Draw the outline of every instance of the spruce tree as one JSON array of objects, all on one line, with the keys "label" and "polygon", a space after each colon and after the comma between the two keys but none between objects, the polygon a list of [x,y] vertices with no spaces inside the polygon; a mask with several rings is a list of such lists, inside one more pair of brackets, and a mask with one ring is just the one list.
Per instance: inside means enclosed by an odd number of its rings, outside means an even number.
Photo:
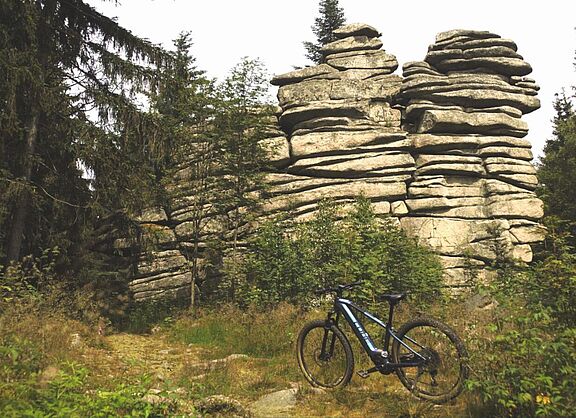
[{"label": "spruce tree", "polygon": [[222,106],[219,110],[215,122],[221,149],[219,160],[219,169],[221,173],[219,180],[219,193],[218,206],[225,219],[229,233],[225,240],[230,246],[227,257],[230,262],[228,290],[228,297],[233,300],[235,296],[239,274],[240,239],[244,228],[250,220],[258,204],[254,191],[261,190],[264,185],[263,169],[267,161],[267,151],[262,144],[272,112],[268,99],[268,76],[263,64],[259,60],[245,58],[233,68],[221,87]]},{"label": "spruce tree", "polygon": [[571,98],[562,93],[556,97],[555,103],[556,115],[554,119],[554,126],[553,137],[548,140],[544,148],[544,152],[538,172],[539,179],[541,184],[539,194],[545,203],[546,215],[558,217],[571,235],[576,236],[576,191],[574,187],[574,178],[576,178],[576,114]]},{"label": "spruce tree", "polygon": [[345,18],[343,9],[339,5],[338,0],[320,0],[319,7],[319,11],[320,15],[316,18],[312,30],[316,37],[316,42],[303,42],[305,48],[307,52],[305,56],[316,64],[323,63],[323,57],[319,50],[325,45],[337,39],[332,32],[341,26],[345,23]]},{"label": "spruce tree", "polygon": [[[149,180],[149,167],[156,157],[153,153],[156,124],[142,112],[134,99],[137,94],[147,92],[156,82],[156,69],[169,60],[169,56],[160,48],[134,35],[81,0],[5,0],[0,3],[0,151],[0,232],[0,261],[18,260],[23,256],[53,245],[68,246],[72,252],[78,246],[77,241],[83,237],[83,225],[103,211],[111,213],[125,206],[132,197],[144,200],[140,187]],[[83,171],[94,175],[91,180],[83,179]]]},{"label": "spruce tree", "polygon": [[189,261],[192,278],[191,282],[190,309],[194,311],[197,298],[197,288],[201,280],[201,246],[207,223],[214,214],[212,203],[217,197],[216,183],[217,175],[217,158],[219,154],[219,137],[215,132],[213,121],[219,105],[214,81],[206,78],[203,71],[196,69],[195,60],[190,51],[192,45],[190,33],[184,32],[174,41],[175,49],[172,62],[163,72],[157,95],[152,98],[153,109],[159,114],[164,130],[166,151],[164,155],[165,160],[161,177],[169,182],[183,166],[188,168],[188,175],[184,184],[189,212],[187,220],[191,226],[191,234],[192,248],[182,247],[181,249]]}]

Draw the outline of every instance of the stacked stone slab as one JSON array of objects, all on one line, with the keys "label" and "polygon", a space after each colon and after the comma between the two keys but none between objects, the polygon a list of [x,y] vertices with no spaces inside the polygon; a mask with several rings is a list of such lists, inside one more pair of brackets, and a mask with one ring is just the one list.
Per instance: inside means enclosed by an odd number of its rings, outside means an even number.
[{"label": "stacked stone slab", "polygon": [[498,251],[504,251],[521,260],[528,262],[533,258],[530,244],[543,240],[544,229],[537,222],[543,215],[542,202],[533,194],[537,183],[529,142],[522,138],[528,133],[528,126],[520,117],[539,108],[538,87],[533,80],[525,77],[532,69],[518,53],[514,42],[489,32],[454,30],[439,34],[422,62],[408,62],[403,67],[404,78],[400,98],[405,106],[403,121],[412,143],[416,166],[413,179],[410,183],[406,203],[411,213],[400,222],[404,228],[440,254],[451,283],[456,285],[464,281],[466,268],[472,266],[481,267],[495,258]]},{"label": "stacked stone slab", "polygon": [[[199,234],[199,268],[204,269],[203,252],[207,241],[226,232],[223,220],[217,216],[213,203],[207,200],[200,209],[196,190],[197,184],[193,179],[195,160],[185,157],[178,167],[173,177],[166,187],[169,203],[165,208],[156,207],[145,210],[138,219],[142,232],[142,242],[138,243],[142,250],[136,264],[136,272],[129,284],[134,299],[138,301],[163,298],[174,299],[186,298],[190,296],[191,264],[195,239],[197,214],[199,210],[203,212],[202,224]],[[277,126],[277,121],[275,116],[265,130],[263,145],[270,150],[270,161],[273,166],[282,167],[286,165],[288,153],[288,142],[285,135]],[[201,155],[205,144],[192,138],[187,145],[190,155]]]},{"label": "stacked stone slab", "polygon": [[308,217],[315,209],[320,200],[330,198],[342,203],[352,201],[356,196],[363,195],[372,200],[378,213],[405,213],[406,183],[411,177],[415,167],[405,132],[400,129],[400,111],[391,106],[401,87],[401,77],[391,74],[398,66],[396,58],[383,50],[378,31],[372,27],[364,24],[351,24],[334,31],[338,39],[322,48],[324,63],[273,77],[272,84],[279,86],[278,97],[281,108],[279,123],[287,137],[288,144],[284,167],[269,175],[271,197],[264,206],[265,213],[272,214],[290,209],[301,219]]},{"label": "stacked stone slab", "polygon": [[138,301],[143,300],[164,298],[169,299],[177,299],[186,297],[189,293],[190,289],[191,274],[187,265],[187,260],[180,250],[179,240],[164,208],[154,207],[146,210],[136,219],[139,223],[143,234],[141,242],[132,242],[125,240],[117,241],[116,246],[122,249],[139,248],[140,252],[136,264],[136,271],[128,285],[134,299]]}]

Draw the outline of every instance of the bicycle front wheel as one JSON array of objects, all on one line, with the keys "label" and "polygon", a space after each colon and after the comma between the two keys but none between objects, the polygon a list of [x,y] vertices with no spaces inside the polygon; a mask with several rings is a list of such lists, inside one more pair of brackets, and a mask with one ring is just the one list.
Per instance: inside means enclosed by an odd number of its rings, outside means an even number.
[{"label": "bicycle front wheel", "polygon": [[439,321],[427,318],[419,318],[402,325],[397,334],[403,345],[395,339],[392,348],[392,356],[395,363],[412,363],[422,360],[415,352],[426,359],[418,366],[397,368],[396,373],[403,385],[417,397],[436,403],[445,403],[459,395],[463,389],[464,382],[468,375],[467,352],[463,343],[452,329]]},{"label": "bicycle front wheel", "polygon": [[299,334],[297,342],[297,357],[299,366],[307,380],[314,386],[326,388],[336,388],[345,386],[350,380],[353,372],[354,360],[350,343],[342,332],[334,325],[327,325],[325,320],[316,320],[306,324]]}]

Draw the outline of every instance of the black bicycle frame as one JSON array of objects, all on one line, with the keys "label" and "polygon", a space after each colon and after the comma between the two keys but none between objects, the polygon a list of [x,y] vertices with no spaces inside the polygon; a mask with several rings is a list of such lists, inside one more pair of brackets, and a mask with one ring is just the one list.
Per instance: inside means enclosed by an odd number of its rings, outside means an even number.
[{"label": "black bicycle frame", "polygon": [[[347,321],[364,349],[369,355],[376,367],[380,368],[384,366],[388,370],[394,370],[401,367],[418,367],[428,359],[415,351],[397,336],[391,324],[393,318],[394,304],[390,302],[390,308],[387,322],[385,323],[367,311],[347,299],[337,297],[334,302],[334,311],[336,315],[335,321],[337,325],[340,314]],[[384,348],[380,349],[376,346],[370,335],[359,320],[354,314],[353,310],[357,311],[370,320],[385,329],[384,344]],[[418,360],[398,363],[394,363],[389,360],[390,337],[391,337],[415,355]],[[335,341],[335,337],[333,334],[330,343],[330,350],[326,352],[327,334],[325,332],[322,345],[322,353],[332,353]],[[404,337],[410,342],[423,349],[424,347],[419,344],[408,336]],[[384,351],[385,356],[382,356]]]}]

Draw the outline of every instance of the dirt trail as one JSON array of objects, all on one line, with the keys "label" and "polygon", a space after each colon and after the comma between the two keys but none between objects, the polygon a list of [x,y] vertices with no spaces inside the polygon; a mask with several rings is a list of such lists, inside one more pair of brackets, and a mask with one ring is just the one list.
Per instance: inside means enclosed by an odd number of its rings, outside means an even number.
[{"label": "dirt trail", "polygon": [[184,366],[188,364],[198,362],[202,348],[169,341],[167,337],[161,333],[148,335],[120,333],[103,336],[103,344],[101,348],[88,347],[83,355],[84,359],[96,378],[105,380],[114,379],[128,379],[145,375],[149,375],[155,385],[165,382],[175,382]]},{"label": "dirt trail", "polygon": [[149,374],[153,379],[162,381],[171,380],[176,377],[183,366],[188,363],[197,361],[200,348],[177,343],[169,341],[162,334],[144,335],[122,333],[105,336],[106,343],[110,349],[111,354],[119,359],[121,363],[129,368],[131,374]]}]

